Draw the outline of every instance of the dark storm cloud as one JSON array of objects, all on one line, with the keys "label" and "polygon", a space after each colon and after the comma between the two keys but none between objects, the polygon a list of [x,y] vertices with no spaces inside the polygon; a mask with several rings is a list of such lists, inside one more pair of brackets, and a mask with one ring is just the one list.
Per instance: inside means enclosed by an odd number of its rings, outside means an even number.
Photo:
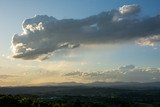
[{"label": "dark storm cloud", "polygon": [[[105,12],[82,19],[67,19],[59,20],[51,16],[43,15],[38,15],[30,19],[26,19],[23,23],[23,30],[22,34],[15,34],[12,39],[12,43],[13,57],[15,58],[19,58],[27,60],[37,59],[44,60],[48,58],[48,56],[59,50],[64,49],[71,49],[79,47],[82,44],[86,45],[89,44],[108,44],[125,42],[133,40],[141,39],[160,34],[160,15],[152,17],[146,18],[140,18],[138,15],[140,11],[140,6],[133,4],[135,5],[125,5],[117,9]],[[142,40],[137,43],[144,44]],[[153,39],[157,42],[158,40]]]}]

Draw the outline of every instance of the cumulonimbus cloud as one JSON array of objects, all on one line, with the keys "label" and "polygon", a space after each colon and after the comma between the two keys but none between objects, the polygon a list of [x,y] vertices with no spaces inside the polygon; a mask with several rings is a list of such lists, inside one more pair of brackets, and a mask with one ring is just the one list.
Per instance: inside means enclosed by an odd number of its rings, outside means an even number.
[{"label": "cumulonimbus cloud", "polygon": [[118,9],[114,9],[110,11],[99,13],[101,14],[91,16],[83,19],[65,19],[59,20],[51,16],[50,17],[46,15],[38,15],[32,18],[28,19],[26,19],[23,23],[22,28],[23,26],[23,32],[20,34],[15,34],[12,39],[12,45],[13,57],[15,58],[19,58],[27,60],[39,59],[42,60],[48,58],[48,55],[52,54],[56,51],[62,49],[70,49],[79,47],[82,44],[101,44],[103,43],[108,44],[124,42],[141,38],[149,37],[151,35],[156,35],[160,34],[160,15],[154,16],[155,17],[144,18],[140,18],[138,15],[140,11],[140,6],[136,5],[127,5],[123,6]]}]

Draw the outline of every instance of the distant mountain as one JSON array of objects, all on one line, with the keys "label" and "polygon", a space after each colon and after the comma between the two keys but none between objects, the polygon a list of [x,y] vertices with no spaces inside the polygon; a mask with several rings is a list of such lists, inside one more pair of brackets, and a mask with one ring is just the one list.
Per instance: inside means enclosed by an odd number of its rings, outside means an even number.
[{"label": "distant mountain", "polygon": [[69,82],[65,82],[63,83],[46,83],[40,84],[37,86],[24,86],[18,87],[20,86],[14,87],[0,87],[0,94],[28,94],[45,95],[56,95],[60,96],[67,95],[77,96],[82,95],[87,95],[91,96],[96,95],[101,95],[101,96],[110,94],[116,92],[114,93],[121,91],[119,92],[123,91],[125,95],[126,90],[128,90],[130,92],[140,91],[143,92],[145,91],[146,92],[149,90],[151,93],[156,92],[160,92],[160,82],[143,83],[133,82],[115,82],[111,83],[103,82],[96,82],[84,84],[84,83]]},{"label": "distant mountain", "polygon": [[[37,86],[81,86],[82,84],[82,86],[86,84],[82,83],[72,82],[66,82],[58,83],[52,82],[48,82],[46,83],[42,83],[34,85]],[[33,86],[32,84],[31,86]]]},{"label": "distant mountain", "polygon": [[132,82],[113,82],[109,83],[103,82],[92,82],[94,83],[85,84],[88,86],[100,87],[104,87],[119,88],[127,88],[131,89],[134,88],[138,89],[151,88],[160,88],[160,82],[150,82],[146,83]]},{"label": "distant mountain", "polygon": [[71,82],[55,83],[52,82],[39,84],[36,86],[81,86],[96,87],[103,87],[118,88],[141,88],[139,89],[144,88],[160,88],[160,82],[150,82],[146,83],[132,82],[103,82],[95,81],[97,82],[89,83],[83,83]]}]

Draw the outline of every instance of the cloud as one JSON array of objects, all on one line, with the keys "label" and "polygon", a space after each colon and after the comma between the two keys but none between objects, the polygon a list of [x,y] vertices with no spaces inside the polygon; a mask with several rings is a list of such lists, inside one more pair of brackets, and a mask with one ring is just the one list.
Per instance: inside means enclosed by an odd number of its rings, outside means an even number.
[{"label": "cloud", "polygon": [[124,71],[130,70],[135,68],[135,66],[133,65],[125,65],[127,66],[123,66],[118,69]]},{"label": "cloud", "polygon": [[158,43],[160,42],[160,35],[155,35],[153,36],[148,37],[144,38],[141,38],[136,41],[136,43],[142,46],[154,46]]},{"label": "cloud", "polygon": [[83,74],[83,72],[77,71],[73,72],[71,72],[64,75],[66,76],[82,76]]},{"label": "cloud", "polygon": [[0,75],[0,79],[5,79],[17,77],[19,76],[13,75]]},{"label": "cloud", "polygon": [[117,69],[111,70],[102,71],[94,72],[83,72],[77,71],[64,74],[63,76],[70,78],[76,79],[80,78],[85,81],[85,80],[89,80],[93,82],[98,81],[102,81],[111,82],[111,79],[113,83],[114,81],[131,82],[149,82],[160,81],[160,68],[147,67],[145,68],[140,67],[136,67],[133,65],[126,65],[128,66],[123,66]]},{"label": "cloud", "polygon": [[12,45],[13,57],[27,60],[31,60],[35,59],[44,60],[46,59],[55,52],[64,49],[70,49],[77,48],[81,45],[96,44],[111,44],[116,43],[127,42],[131,40],[136,40],[140,38],[144,38],[149,37],[152,35],[160,35],[160,15],[152,17],[146,18],[141,18],[137,15],[140,11],[140,6],[133,4],[135,5],[124,5],[118,9],[114,9],[110,11],[105,12],[82,19],[65,19],[59,20],[51,16],[43,15],[38,15],[32,18],[26,19],[23,23],[22,27],[24,31],[20,34],[15,34],[12,39]]},{"label": "cloud", "polygon": [[139,5],[133,4],[131,5],[125,5],[119,8],[119,12],[123,15],[131,15],[139,13],[141,9]]}]

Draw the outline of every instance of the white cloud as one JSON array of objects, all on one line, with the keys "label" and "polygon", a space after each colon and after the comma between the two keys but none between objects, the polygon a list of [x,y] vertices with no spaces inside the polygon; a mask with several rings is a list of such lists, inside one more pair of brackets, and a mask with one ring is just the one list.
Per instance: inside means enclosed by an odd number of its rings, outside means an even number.
[{"label": "white cloud", "polygon": [[85,72],[77,71],[64,74],[63,76],[70,78],[71,78],[75,79],[80,78],[85,81],[85,80],[89,80],[93,82],[98,81],[103,81],[110,82],[112,81],[106,81],[109,80],[114,80],[111,82],[115,81],[130,82],[147,82],[160,81],[160,68],[147,67],[145,68],[140,67],[136,67],[133,65],[126,65],[128,66],[123,66],[117,69],[104,71],[94,72]]},{"label": "white cloud", "polygon": [[148,37],[144,38],[141,38],[136,41],[136,43],[142,46],[154,46],[158,43],[160,42],[160,35],[155,35],[153,36]]},{"label": "white cloud", "polygon": [[[142,19],[137,16],[132,16],[140,11],[140,6],[136,5],[125,5],[116,10],[112,10],[107,12],[103,12],[97,15],[92,16],[82,19],[67,19],[59,20],[51,16],[43,15],[38,15],[32,18],[26,19],[23,23],[22,28],[23,26],[23,32],[20,34],[15,34],[12,39],[12,43],[13,57],[15,58],[19,58],[27,60],[31,60],[36,59],[44,60],[48,58],[48,56],[52,55],[53,53],[62,49],[71,49],[79,47],[82,44],[89,45],[96,44],[108,44],[119,43],[137,39],[150,36],[151,35],[160,34],[160,16],[151,17]],[[152,37],[151,36],[149,40],[142,40],[145,44],[152,45],[154,40],[158,41],[160,40],[152,39],[157,37]]]},{"label": "white cloud", "polygon": [[119,8],[119,12],[123,15],[128,15],[135,14],[139,12],[140,12],[140,6],[135,4],[131,4],[133,5],[125,5]]}]

